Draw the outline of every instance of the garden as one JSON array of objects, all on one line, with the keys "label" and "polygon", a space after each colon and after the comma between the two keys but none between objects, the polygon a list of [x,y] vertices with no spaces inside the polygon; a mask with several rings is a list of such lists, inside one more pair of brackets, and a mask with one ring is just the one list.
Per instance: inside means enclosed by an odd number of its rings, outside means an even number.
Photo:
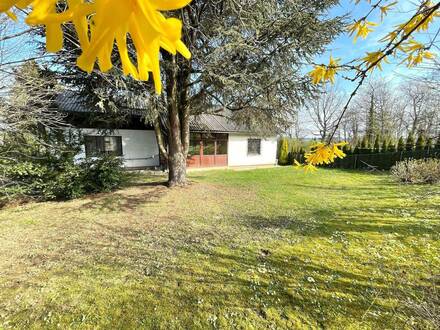
[{"label": "garden", "polygon": [[388,174],[326,169],[310,174],[288,167],[246,171],[231,170],[190,172],[191,185],[171,190],[164,185],[166,177],[144,173],[131,176],[122,189],[66,201],[38,202],[6,207],[0,213],[0,328],[52,329],[133,328],[176,329],[238,329],[350,328],[357,329],[403,328],[438,329],[440,246],[440,185],[402,185]]}]

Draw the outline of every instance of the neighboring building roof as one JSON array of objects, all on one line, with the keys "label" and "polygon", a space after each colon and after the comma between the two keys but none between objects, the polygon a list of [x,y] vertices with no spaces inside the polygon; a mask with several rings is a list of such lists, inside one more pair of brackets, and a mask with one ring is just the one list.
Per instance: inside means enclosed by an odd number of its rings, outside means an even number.
[{"label": "neighboring building roof", "polygon": [[[195,132],[231,133],[247,133],[251,131],[244,126],[234,123],[229,117],[227,112],[219,110],[211,114],[206,113],[192,116],[190,118],[190,131]],[[99,112],[100,110],[97,105],[95,110],[88,106],[85,98],[71,91],[58,95],[56,100],[58,108],[63,112],[78,113],[89,113],[94,111]],[[143,117],[148,109],[140,104],[136,104],[135,107],[131,107],[123,108],[122,111],[131,115]]]}]

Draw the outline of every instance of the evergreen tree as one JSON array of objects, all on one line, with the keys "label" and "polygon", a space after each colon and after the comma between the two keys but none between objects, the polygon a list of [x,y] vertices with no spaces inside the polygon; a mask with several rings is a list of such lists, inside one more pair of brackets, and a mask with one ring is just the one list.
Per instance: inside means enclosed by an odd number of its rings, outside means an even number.
[{"label": "evergreen tree", "polygon": [[416,150],[420,151],[425,149],[425,145],[426,145],[424,136],[422,135],[424,134],[420,134],[418,137],[416,144]]},{"label": "evergreen tree", "polygon": [[288,156],[288,164],[290,165],[294,165],[294,161],[296,156],[297,156],[297,149],[296,149],[294,144],[291,140],[290,142],[292,142],[290,146],[290,150]]},{"label": "evergreen tree", "polygon": [[415,142],[414,140],[414,136],[412,132],[408,135],[406,142],[406,151],[413,151],[414,149]]},{"label": "evergreen tree", "polygon": [[381,151],[384,153],[389,151],[388,148],[389,145],[388,144],[386,139],[384,139],[382,143]]},{"label": "evergreen tree", "polygon": [[280,142],[280,147],[278,164],[284,166],[289,164],[289,144],[287,139],[286,138],[282,138]]},{"label": "evergreen tree", "polygon": [[440,150],[440,134],[437,139],[437,141],[435,147],[436,150]]},{"label": "evergreen tree", "polygon": [[359,140],[356,145],[353,152],[355,154],[360,154],[361,152],[362,147],[362,143],[361,140]]},{"label": "evergreen tree", "polygon": [[367,136],[369,142],[372,143],[374,139],[375,135],[377,131],[376,118],[374,103],[374,99],[375,97],[373,93],[370,97],[370,104],[368,109],[367,118],[366,136]]},{"label": "evergreen tree", "polygon": [[393,143],[395,142],[391,141],[390,142],[387,147],[387,151],[390,152],[396,152],[397,150],[397,146]]},{"label": "evergreen tree", "polygon": [[397,150],[400,151],[404,151],[405,149],[405,142],[403,137],[400,137],[399,142],[398,140]]},{"label": "evergreen tree", "polygon": [[381,150],[380,145],[380,137],[378,134],[375,139],[374,146],[374,152],[376,153],[380,153]]},{"label": "evergreen tree", "polygon": [[[85,74],[75,67],[76,55],[81,52],[74,38],[65,38],[65,48],[51,58],[58,72],[62,66],[62,75],[75,90],[101,97],[105,102],[124,103],[127,97],[134,99],[131,104],[145,104],[145,116],[154,126],[161,154],[168,164],[170,186],[183,185],[186,181],[186,160],[190,144],[189,117],[193,115],[211,111],[214,104],[233,111],[233,120],[238,124],[269,134],[278,128],[283,130],[289,123],[285,119],[296,115],[296,109],[315,93],[316,89],[306,72],[304,63],[323,51],[344,28],[344,17],[327,18],[324,14],[340,2],[334,0],[312,1],[307,0],[287,1],[217,1],[193,0],[189,6],[170,14],[175,16],[183,21],[182,40],[193,54],[190,60],[162,52],[161,76],[164,90],[160,97],[155,97],[151,90],[151,83],[134,82],[131,78],[122,77],[119,58],[114,56],[115,69],[103,77],[101,73]],[[128,43],[130,55],[134,54],[133,45]],[[71,35],[77,34],[71,29]],[[169,125],[160,125],[163,121]],[[65,29],[71,28],[66,24]]]},{"label": "evergreen tree", "polygon": [[425,146],[425,150],[432,150],[434,147],[434,139],[431,137],[429,137],[426,142]]},{"label": "evergreen tree", "polygon": [[352,153],[352,149],[350,144],[348,144],[343,147],[343,151],[346,155],[350,155]]},{"label": "evergreen tree", "polygon": [[365,135],[362,140],[361,144],[360,153],[365,153],[365,154],[370,152],[370,149],[368,137],[369,136]]}]

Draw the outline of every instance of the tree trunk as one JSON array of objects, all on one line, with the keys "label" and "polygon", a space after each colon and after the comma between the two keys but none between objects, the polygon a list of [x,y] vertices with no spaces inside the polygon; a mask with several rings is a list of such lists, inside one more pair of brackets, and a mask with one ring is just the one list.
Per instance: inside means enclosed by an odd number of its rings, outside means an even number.
[{"label": "tree trunk", "polygon": [[182,152],[178,153],[170,154],[168,159],[169,173],[168,183],[169,187],[183,186],[187,183],[186,164],[186,158]]},{"label": "tree trunk", "polygon": [[174,56],[171,58],[167,58],[170,60],[168,69],[167,70],[167,96],[168,118],[169,131],[168,138],[168,164],[169,174],[168,185],[172,187],[185,185],[187,183],[186,170],[186,149],[182,142],[182,114],[180,110],[180,102],[178,87],[178,65],[176,62],[176,58]]},{"label": "tree trunk", "polygon": [[[169,131],[168,138],[168,160],[169,178],[168,183],[170,187],[181,186],[187,184],[187,157],[190,140],[190,129],[189,120],[190,108],[188,96],[191,68],[191,61],[177,56],[172,56],[165,53],[164,58],[168,63],[166,70],[166,85],[167,103]],[[194,35],[187,31],[183,36],[184,42],[189,45],[194,44]],[[190,7],[186,8],[189,16],[184,15],[180,18],[184,20],[191,16]]]}]

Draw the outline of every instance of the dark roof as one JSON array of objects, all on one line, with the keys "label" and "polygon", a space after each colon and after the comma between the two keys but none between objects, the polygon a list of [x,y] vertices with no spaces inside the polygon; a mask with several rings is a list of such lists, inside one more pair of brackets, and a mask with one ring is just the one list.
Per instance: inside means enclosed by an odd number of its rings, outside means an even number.
[{"label": "dark roof", "polygon": [[206,114],[195,115],[190,117],[190,130],[196,132],[204,132],[231,133],[250,132],[245,127],[237,124],[229,117],[226,111],[222,111],[215,114],[211,114],[205,113]]},{"label": "dark roof", "polygon": [[[237,124],[230,118],[230,114],[226,111],[218,110],[213,113],[207,113],[190,116],[190,130],[194,132],[232,133],[245,133],[250,131],[243,126]],[[67,92],[62,94],[58,95],[56,102],[59,109],[64,112],[75,113],[89,113],[94,111],[98,112],[102,111],[97,105],[94,110],[93,107],[87,105],[87,102],[85,98],[73,92]],[[120,110],[131,115],[140,117],[144,116],[148,109],[145,105],[138,103],[136,105],[124,108]]]},{"label": "dark roof", "polygon": [[[97,105],[92,107],[85,97],[71,91],[67,91],[57,96],[56,101],[58,109],[64,112],[79,113],[103,112],[101,108]],[[142,116],[145,114],[146,108],[141,105],[138,107],[133,106],[129,107],[125,107],[119,110],[125,113],[135,116]]]}]

